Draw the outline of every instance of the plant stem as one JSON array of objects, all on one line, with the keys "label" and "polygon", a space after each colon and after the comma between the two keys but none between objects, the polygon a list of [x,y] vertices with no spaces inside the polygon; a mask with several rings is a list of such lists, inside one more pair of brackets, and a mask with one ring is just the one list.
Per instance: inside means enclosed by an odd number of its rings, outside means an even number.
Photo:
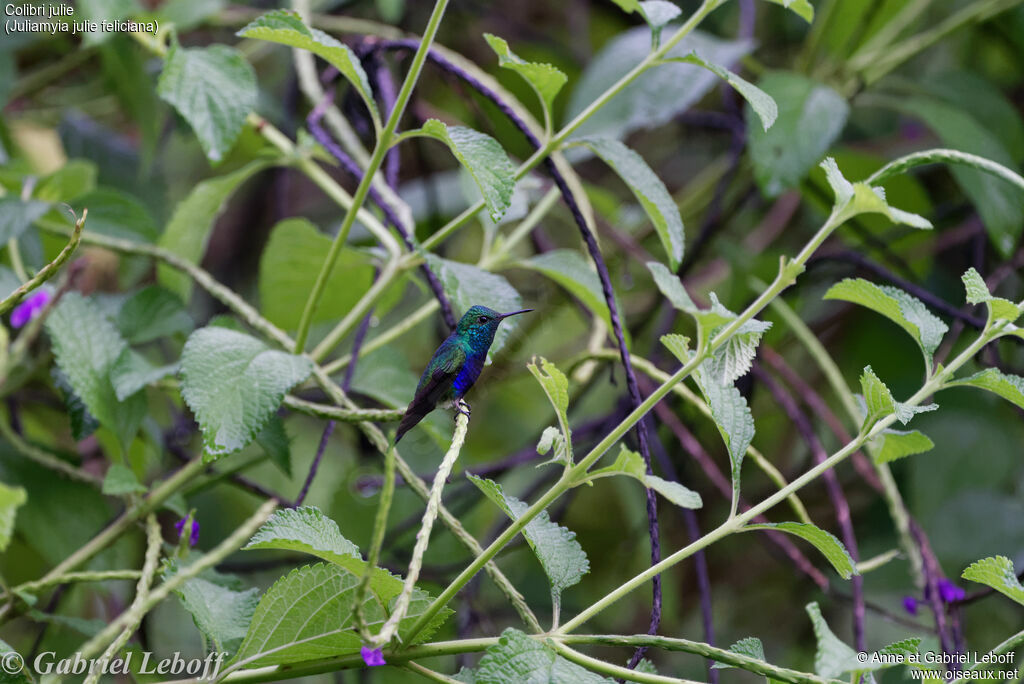
[{"label": "plant stem", "polygon": [[300,319],[295,346],[296,353],[301,353],[305,347],[313,314],[323,294],[327,281],[345,243],[358,211],[363,206],[374,178],[384,160],[393,136],[426,60],[427,54],[441,21],[449,0],[437,0],[418,49],[402,87],[398,94],[394,107],[378,139],[364,175],[353,196],[352,204],[345,216],[307,300]]},{"label": "plant stem", "polygon": [[[549,640],[548,645],[565,658],[593,672],[624,680],[649,684],[699,684],[691,680],[686,680],[674,677],[646,673],[609,663],[604,661],[581,653],[555,640]],[[644,644],[639,648],[647,648]]]},{"label": "plant stem", "polygon": [[391,422],[400,420],[404,413],[404,409],[346,409],[334,406],[306,401],[292,396],[286,396],[283,402],[283,406],[297,412],[316,417],[343,422],[355,423],[364,421],[379,422]]},{"label": "plant stem", "polygon": [[54,276],[61,266],[67,261],[78,246],[82,236],[83,227],[87,217],[88,209],[84,209],[81,217],[76,220],[70,235],[70,239],[68,243],[53,261],[49,263],[0,302],[0,315],[4,314],[20,302],[27,293],[37,288]]},{"label": "plant stem", "polygon": [[377,508],[371,541],[367,556],[367,562],[353,601],[355,608],[356,622],[361,636],[364,642],[369,642],[373,637],[367,625],[364,612],[365,597],[369,589],[373,573],[377,567],[386,531],[388,518],[393,498],[395,486],[395,470],[396,448],[393,443],[385,454],[384,478]]}]

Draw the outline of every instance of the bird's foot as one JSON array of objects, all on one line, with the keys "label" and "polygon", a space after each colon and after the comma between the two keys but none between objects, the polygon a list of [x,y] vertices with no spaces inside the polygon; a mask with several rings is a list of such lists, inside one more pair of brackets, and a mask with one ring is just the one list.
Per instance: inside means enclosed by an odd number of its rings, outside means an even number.
[{"label": "bird's foot", "polygon": [[467,420],[471,418],[471,409],[470,405],[466,402],[461,399],[456,402],[456,413],[461,414],[466,416]]}]

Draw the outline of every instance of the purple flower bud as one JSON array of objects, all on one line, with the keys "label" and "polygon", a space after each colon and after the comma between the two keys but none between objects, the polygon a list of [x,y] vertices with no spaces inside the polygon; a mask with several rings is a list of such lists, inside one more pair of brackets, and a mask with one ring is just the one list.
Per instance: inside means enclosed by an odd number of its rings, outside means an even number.
[{"label": "purple flower bud", "polygon": [[907,595],[903,598],[902,603],[904,609],[908,614],[917,616],[918,612],[918,601],[915,597]]},{"label": "purple flower bud", "polygon": [[360,652],[360,653],[366,665],[372,667],[386,665],[381,648],[373,649],[366,646],[362,646]]},{"label": "purple flower bud", "polygon": [[[192,548],[198,543],[200,526],[197,520],[192,520],[191,532],[190,533],[189,544]],[[183,532],[184,526],[188,518],[183,518],[175,523],[175,528],[180,538]]]},{"label": "purple flower bud", "polygon": [[51,297],[50,292],[40,289],[33,292],[14,308],[10,318],[10,323],[13,328],[21,328],[33,318],[49,303]]},{"label": "purple flower bud", "polygon": [[951,582],[949,579],[944,578],[939,581],[938,586],[939,594],[943,602],[948,603],[961,600],[966,597],[966,591]]}]

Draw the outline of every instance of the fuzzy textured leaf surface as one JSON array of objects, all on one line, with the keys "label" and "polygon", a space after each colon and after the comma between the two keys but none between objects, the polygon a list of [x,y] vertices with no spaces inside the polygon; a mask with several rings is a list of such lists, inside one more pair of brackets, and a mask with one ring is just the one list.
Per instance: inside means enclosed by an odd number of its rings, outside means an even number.
[{"label": "fuzzy textured leaf surface", "polygon": [[242,550],[272,549],[300,551],[356,571],[365,565],[357,546],[342,535],[336,522],[327,516],[317,507],[304,506],[294,509],[282,509],[275,512],[259,529]]},{"label": "fuzzy textured leaf surface", "polygon": [[663,183],[640,155],[616,139],[608,138],[582,138],[575,142],[588,148],[612,168],[631,190],[652,222],[669,259],[672,270],[678,269],[684,254],[684,226],[677,206]]},{"label": "fuzzy textured leaf surface", "polygon": [[646,487],[653,489],[672,503],[683,508],[697,509],[702,507],[702,500],[699,493],[689,489],[680,483],[667,480],[652,474],[647,474],[646,468],[641,455],[623,446],[618,456],[612,465],[592,471],[590,476],[600,476],[620,473],[638,480]]},{"label": "fuzzy textured leaf surface", "polygon": [[926,452],[934,448],[934,442],[924,434],[917,430],[907,431],[901,431],[886,429],[876,439],[877,448],[875,458],[875,463],[887,463],[908,456]]},{"label": "fuzzy textured leaf surface", "polygon": [[158,95],[170,104],[189,122],[209,160],[213,162],[221,161],[234,144],[242,130],[247,116],[256,106],[257,86],[254,70],[238,51],[225,45],[216,45],[200,48],[184,48],[174,42],[168,52],[157,87]]},{"label": "fuzzy textured leaf surface", "polygon": [[215,650],[233,653],[238,649],[247,632],[260,598],[260,590],[256,588],[242,589],[240,582],[231,578],[210,573],[216,582],[204,575],[189,579],[175,592],[185,608],[192,616],[197,627]]},{"label": "fuzzy textured leaf surface", "polygon": [[1024,378],[1016,375],[1002,373],[998,368],[989,368],[963,379],[948,383],[947,386],[970,386],[988,390],[1009,401],[1020,408],[1024,408]]},{"label": "fuzzy textured leaf surface", "polygon": [[744,529],[755,529],[776,530],[788,533],[801,538],[814,545],[829,562],[843,579],[849,579],[853,574],[858,574],[853,560],[844,545],[832,534],[812,524],[799,522],[783,522],[781,523],[767,523],[746,525]]},{"label": "fuzzy textured leaf surface", "polygon": [[986,585],[1005,595],[1020,604],[1024,606],[1024,586],[1017,578],[1012,561],[1004,556],[994,556],[977,561],[962,572],[962,578]]},{"label": "fuzzy textured leaf surface", "polygon": [[525,61],[513,52],[505,40],[489,33],[485,33],[484,37],[488,44],[498,57],[500,66],[517,73],[532,87],[550,113],[555,98],[567,81],[567,77],[562,71],[550,64]]},{"label": "fuzzy textured leaf surface", "polygon": [[806,610],[811,620],[817,642],[817,648],[815,658],[815,672],[825,678],[841,678],[844,673],[871,669],[866,665],[859,662],[855,651],[840,639],[832,632],[824,618],[817,603],[813,602],[806,605]]},{"label": "fuzzy textured leaf surface", "polygon": [[516,629],[508,628],[502,634],[498,643],[488,648],[474,673],[474,684],[506,684],[510,682],[525,684],[611,684],[613,680],[598,675],[558,655],[554,650]]},{"label": "fuzzy textured leaf surface", "polygon": [[430,119],[424,123],[422,129],[425,134],[446,144],[461,164],[471,175],[482,195],[492,220],[496,222],[501,219],[511,204],[512,195],[515,185],[515,169],[502,146],[490,136],[469,128],[460,126],[449,126],[435,119]]},{"label": "fuzzy textured leaf surface", "polygon": [[709,407],[713,418],[725,443],[730,459],[733,490],[735,497],[739,493],[743,459],[755,433],[753,416],[745,399],[733,384],[723,385],[711,374],[709,361],[705,361],[695,372],[693,376]]},{"label": "fuzzy textured leaf surface", "polygon": [[1016,321],[1022,313],[1020,308],[1014,303],[1006,299],[992,296],[984,280],[974,267],[970,267],[961,277],[965,287],[967,302],[973,304],[985,303],[989,309],[990,315],[994,320],[1006,320],[1012,323]]},{"label": "fuzzy textured leaf surface", "polygon": [[[763,661],[765,659],[763,645],[760,639],[756,637],[747,637],[736,642],[729,646],[729,651],[743,655]],[[712,669],[728,669],[736,666],[720,662],[716,662],[712,665]]]},{"label": "fuzzy textured leaf surface", "polygon": [[204,436],[206,457],[218,457],[240,450],[252,441],[280,405],[285,393],[308,376],[312,370],[312,363],[309,359],[270,349],[262,342],[246,334],[218,327],[206,327],[193,332],[184,348],[181,362],[182,396],[196,417]]},{"label": "fuzzy textured leaf surface", "polygon": [[[539,362],[535,359],[527,367],[540,384],[554,409],[560,425],[560,445],[564,458],[558,460],[564,460],[568,463],[572,463],[571,432],[567,415],[569,399],[568,380],[555,364],[540,356]],[[539,453],[546,453],[554,446],[555,436],[548,438],[547,447],[541,452],[542,445],[546,443],[544,436],[538,448]],[[556,446],[556,458],[558,458],[558,447]]]},{"label": "fuzzy textured leaf surface", "polygon": [[306,50],[321,57],[337,69],[355,88],[374,117],[379,119],[379,113],[365,72],[358,58],[351,48],[324,32],[307,26],[301,19],[297,13],[289,10],[275,10],[265,14],[250,23],[236,34],[241,37],[264,40]]},{"label": "fuzzy textured leaf surface", "polygon": [[[554,594],[559,594],[565,589],[579,582],[583,574],[589,573],[589,562],[585,553],[575,538],[575,533],[551,521],[545,510],[528,523],[522,533],[543,567],[549,579]],[[492,481],[471,475],[466,476],[493,502],[514,521],[518,519],[529,507],[526,503],[504,493],[500,485]]]},{"label": "fuzzy textured leaf surface", "polygon": [[778,116],[778,106],[774,99],[761,89],[725,68],[706,59],[694,52],[679,60],[684,62],[698,65],[710,71],[730,85],[734,89],[745,99],[759,119],[765,132],[769,130]]}]

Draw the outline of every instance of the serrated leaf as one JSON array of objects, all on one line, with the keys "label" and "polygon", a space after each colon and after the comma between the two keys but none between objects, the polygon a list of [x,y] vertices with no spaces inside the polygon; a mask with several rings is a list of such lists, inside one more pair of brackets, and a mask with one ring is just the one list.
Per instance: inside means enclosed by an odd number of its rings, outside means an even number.
[{"label": "serrated leaf", "polygon": [[265,14],[251,22],[235,34],[241,37],[264,40],[306,50],[319,56],[336,68],[355,88],[375,119],[379,119],[379,113],[365,72],[358,58],[350,48],[324,32],[307,26],[296,12],[288,10],[275,10]]},{"label": "serrated leaf", "polygon": [[242,590],[225,582],[215,582],[202,576],[189,579],[175,591],[185,608],[192,616],[194,622],[213,650],[225,652],[231,654],[237,650],[245,637],[260,599],[260,590],[256,588]]},{"label": "serrated leaf", "polygon": [[[268,165],[267,161],[258,159],[230,173],[205,180],[197,184],[185,199],[178,204],[158,243],[162,247],[195,264],[200,262],[204,254],[217,217],[222,213],[231,194],[245,181]],[[187,276],[166,265],[159,265],[158,270],[159,283],[188,303],[190,299],[193,285]]]},{"label": "serrated leaf", "polygon": [[23,201],[16,196],[8,195],[0,198],[0,244],[6,245],[9,240],[18,238],[30,226],[47,212],[51,206],[49,202],[35,200]]},{"label": "serrated leaf", "polygon": [[991,299],[991,294],[983,278],[974,267],[971,267],[963,274],[962,279],[966,292],[966,302],[973,304],[985,303]]},{"label": "serrated leaf", "polygon": [[122,449],[126,451],[138,430],[146,411],[145,397],[139,392],[119,400],[112,380],[112,373],[116,362],[127,346],[116,329],[94,304],[73,291],[63,296],[46,321],[46,328],[51,338],[58,366],[91,415],[118,436]]},{"label": "serrated leaf", "polygon": [[[560,446],[568,463],[572,463],[571,432],[567,416],[569,398],[568,381],[566,377],[555,365],[543,357],[539,357],[539,364],[536,356],[533,361],[528,364],[528,369],[542,387],[556,413],[560,426],[562,437]],[[554,458],[559,459],[557,451]]]},{"label": "serrated leaf", "polygon": [[511,204],[512,195],[515,185],[515,169],[502,146],[494,139],[487,135],[466,127],[456,126],[449,126],[436,119],[428,119],[422,127],[423,133],[446,144],[463,167],[469,172],[480,191],[493,221],[499,221]]},{"label": "serrated leaf", "polygon": [[644,486],[654,490],[675,505],[690,509],[697,509],[702,507],[702,500],[699,494],[677,482],[666,480],[660,477],[646,472],[646,468],[641,455],[622,446],[618,456],[612,465],[592,471],[590,477],[603,476],[620,473],[640,481]]},{"label": "serrated leaf", "polygon": [[484,37],[488,44],[498,57],[500,66],[515,72],[521,76],[534,90],[543,103],[549,113],[552,111],[553,101],[567,80],[567,76],[560,70],[552,65],[545,63],[527,62],[512,52],[507,42],[503,39],[485,32]]},{"label": "serrated leaf", "polygon": [[870,366],[866,366],[860,378],[861,390],[865,401],[867,413],[863,429],[868,429],[881,419],[896,411],[896,403],[885,383],[875,374]]},{"label": "serrated leaf", "polygon": [[[505,277],[483,270],[476,266],[448,260],[428,254],[426,260],[440,281],[456,312],[465,312],[474,305],[481,304],[502,313],[523,309],[522,298]],[[492,356],[502,349],[519,324],[516,316],[502,322],[496,333],[488,354],[488,364]]]},{"label": "serrated leaf", "polygon": [[[775,197],[787,189],[797,187],[811,169],[824,155],[845,126],[849,108],[844,98],[831,88],[799,74],[790,72],[768,72],[757,85],[778,104],[777,117],[773,126],[766,132],[753,116],[747,116],[747,131],[750,154],[756,180],[762,191],[767,197]],[[728,61],[715,60],[719,63],[732,63]]]},{"label": "serrated leaf", "polygon": [[833,286],[826,292],[824,299],[836,299],[850,302],[864,306],[890,319],[910,334],[921,348],[930,368],[933,353],[939,345],[948,327],[943,321],[930,312],[921,301],[897,288],[886,286],[879,286],[863,279],[845,279]]},{"label": "serrated leaf", "polygon": [[17,509],[27,502],[27,491],[21,487],[12,487],[0,482],[0,553],[6,551],[14,531]]},{"label": "serrated leaf", "polygon": [[771,322],[763,322],[755,319],[751,319],[742,324],[725,342],[714,351],[713,355],[709,360],[710,375],[723,385],[729,385],[748,372],[756,355],[758,345],[762,336],[771,326]]},{"label": "serrated leaf", "polygon": [[[355,595],[362,576],[338,565],[318,563],[297,568],[277,581],[261,599],[255,611],[247,633],[233,662],[248,667],[289,663],[340,656],[359,652],[363,643],[355,624]],[[377,567],[363,606],[366,623],[372,633],[378,632],[388,617],[394,601],[401,591],[404,582]],[[418,643],[428,639],[452,612],[448,609],[441,610],[413,640],[407,638],[408,630],[430,605],[432,598],[425,592],[415,588],[406,617],[399,624],[398,637],[405,643]]]},{"label": "serrated leaf", "polygon": [[1018,579],[1015,573],[1013,563],[1009,558],[1002,556],[994,556],[977,561],[964,570],[962,577],[966,579],[986,585],[1005,595],[1024,606],[1024,587]]},{"label": "serrated leaf", "polygon": [[675,334],[666,334],[659,339],[665,347],[670,350],[679,361],[684,364],[690,360],[689,339],[683,335]]},{"label": "serrated leaf", "polygon": [[[259,276],[260,310],[267,319],[284,330],[294,330],[298,328],[304,304],[322,267],[333,240],[304,218],[291,218],[280,222],[273,227],[267,244],[260,257]],[[352,249],[342,248],[337,263],[327,279],[326,291],[331,293],[316,309],[312,319],[313,323],[339,320],[351,310],[372,284],[374,277],[374,266],[368,258]]]},{"label": "serrated leaf", "polygon": [[[172,293],[157,286],[150,286],[139,291],[127,299],[118,313],[116,322],[121,333],[129,343],[140,344],[177,333],[188,333],[193,330],[194,324],[179,298]],[[89,217],[91,221],[92,213],[90,209]]]},{"label": "serrated leaf", "polygon": [[684,57],[680,61],[698,65],[710,71],[723,80],[745,99],[760,120],[764,131],[768,130],[774,123],[778,115],[778,105],[772,97],[756,86],[727,69],[705,59],[696,52]]},{"label": "serrated leaf", "polygon": [[65,407],[70,419],[72,437],[78,442],[91,434],[99,427],[99,422],[88,410],[81,398],[76,394],[69,381],[57,365],[51,369],[51,376],[64,401]]},{"label": "serrated leaf", "polygon": [[810,523],[794,522],[747,524],[743,530],[754,529],[775,530],[785,532],[801,538],[814,545],[829,562],[843,579],[849,579],[852,575],[857,574],[855,564],[845,547],[834,535]]},{"label": "serrated leaf", "polygon": [[[567,290],[582,302],[592,313],[601,317],[609,330],[613,329],[609,311],[605,301],[599,277],[590,264],[578,251],[570,249],[555,249],[520,262],[523,267],[538,271],[545,275]],[[627,341],[629,340],[628,331],[624,330]]]},{"label": "serrated leaf", "polygon": [[876,463],[887,463],[908,456],[926,452],[934,447],[932,440],[919,431],[899,431],[887,429],[876,439],[876,449],[874,459]]},{"label": "serrated leaf", "polygon": [[867,213],[875,213],[884,215],[896,224],[907,225],[914,228],[928,230],[933,228],[931,222],[919,215],[892,207],[886,201],[884,190],[880,187],[872,187],[859,182],[853,185],[854,195],[852,201],[848,204],[844,213],[845,218]]},{"label": "serrated leaf", "polygon": [[105,495],[117,496],[135,493],[143,493],[147,491],[146,487],[140,483],[131,468],[120,464],[112,464],[108,469],[103,481],[101,492]]},{"label": "serrated leaf", "polygon": [[907,656],[918,653],[922,639],[914,637],[900,640],[892,643],[880,649],[877,653],[887,655],[900,655]]},{"label": "serrated leaf", "polygon": [[651,273],[656,285],[661,292],[676,309],[683,311],[692,315],[696,313],[699,309],[690,297],[678,276],[677,276],[661,263],[657,262],[647,262],[647,266]]},{"label": "serrated leaf", "polygon": [[[575,533],[551,521],[547,512],[543,511],[526,525],[523,531],[523,535],[543,567],[548,577],[556,602],[558,596],[565,589],[578,583],[583,574],[589,573],[589,562],[585,553],[575,538]],[[466,476],[493,502],[514,521],[521,517],[529,507],[526,503],[504,493],[500,485],[492,481],[469,474]]]},{"label": "serrated leaf", "polygon": [[110,380],[113,386],[118,401],[124,401],[147,386],[176,373],[178,369],[178,363],[156,366],[151,363],[143,356],[134,350],[126,347],[122,351],[118,358],[110,369]]},{"label": "serrated leaf", "polygon": [[802,18],[808,23],[812,23],[814,18],[814,8],[808,0],[768,0],[768,1],[786,8],[793,12]]},{"label": "serrated leaf", "polygon": [[730,457],[732,481],[734,496],[738,496],[740,489],[740,478],[743,459],[755,433],[755,428],[752,415],[745,399],[732,384],[722,385],[709,373],[709,361],[705,361],[695,372],[693,376],[710,408],[712,416],[726,445]]},{"label": "serrated leaf", "polygon": [[312,370],[312,363],[308,358],[270,349],[262,342],[246,334],[218,327],[207,327],[195,331],[186,342],[181,359],[181,390],[183,398],[195,415],[204,436],[205,457],[217,457],[238,451],[251,442],[281,404],[285,393],[308,376]]},{"label": "serrated leaf", "polygon": [[955,386],[972,386],[987,390],[994,393],[1012,403],[1020,408],[1024,409],[1024,378],[1016,375],[1002,373],[998,368],[989,368],[963,379],[947,383],[946,387]]},{"label": "serrated leaf", "polygon": [[598,675],[562,657],[539,640],[532,639],[524,633],[513,628],[507,628],[502,634],[497,644],[490,646],[479,662],[474,674],[476,684],[507,684],[514,681],[529,684],[553,683],[564,684],[612,684],[613,680]]},{"label": "serrated leaf", "polygon": [[821,676],[832,679],[839,678],[845,673],[870,669],[870,666],[860,663],[854,650],[836,637],[825,621],[816,601],[806,605],[806,610],[811,619],[817,642],[817,649],[815,657],[815,672]]},{"label": "serrated leaf", "polygon": [[611,138],[581,138],[572,142],[588,148],[606,163],[629,187],[652,222],[666,252],[672,269],[678,269],[684,255],[684,226],[677,206],[664,184],[650,168],[641,156],[621,142]]},{"label": "serrated leaf", "polygon": [[168,52],[157,86],[158,95],[173,106],[191,125],[208,159],[214,163],[222,160],[240,135],[247,116],[255,106],[258,93],[255,72],[239,51],[224,45],[216,45],[200,48],[183,48],[174,41]]},{"label": "serrated leaf", "polygon": [[[729,647],[729,651],[763,661],[765,660],[763,645],[760,639],[756,637],[747,637],[734,643]],[[714,669],[728,669],[736,667],[726,663],[716,662],[711,667]]]},{"label": "serrated leaf", "polygon": [[242,550],[271,549],[298,551],[312,555],[354,571],[360,570],[365,564],[356,545],[342,535],[336,522],[324,514],[318,507],[304,506],[294,509],[282,509],[275,512],[257,531]]},{"label": "serrated leaf", "polygon": [[895,408],[894,412],[898,420],[905,426],[916,414],[938,410],[939,406],[937,404],[921,405],[912,405],[900,402],[895,402]]}]

